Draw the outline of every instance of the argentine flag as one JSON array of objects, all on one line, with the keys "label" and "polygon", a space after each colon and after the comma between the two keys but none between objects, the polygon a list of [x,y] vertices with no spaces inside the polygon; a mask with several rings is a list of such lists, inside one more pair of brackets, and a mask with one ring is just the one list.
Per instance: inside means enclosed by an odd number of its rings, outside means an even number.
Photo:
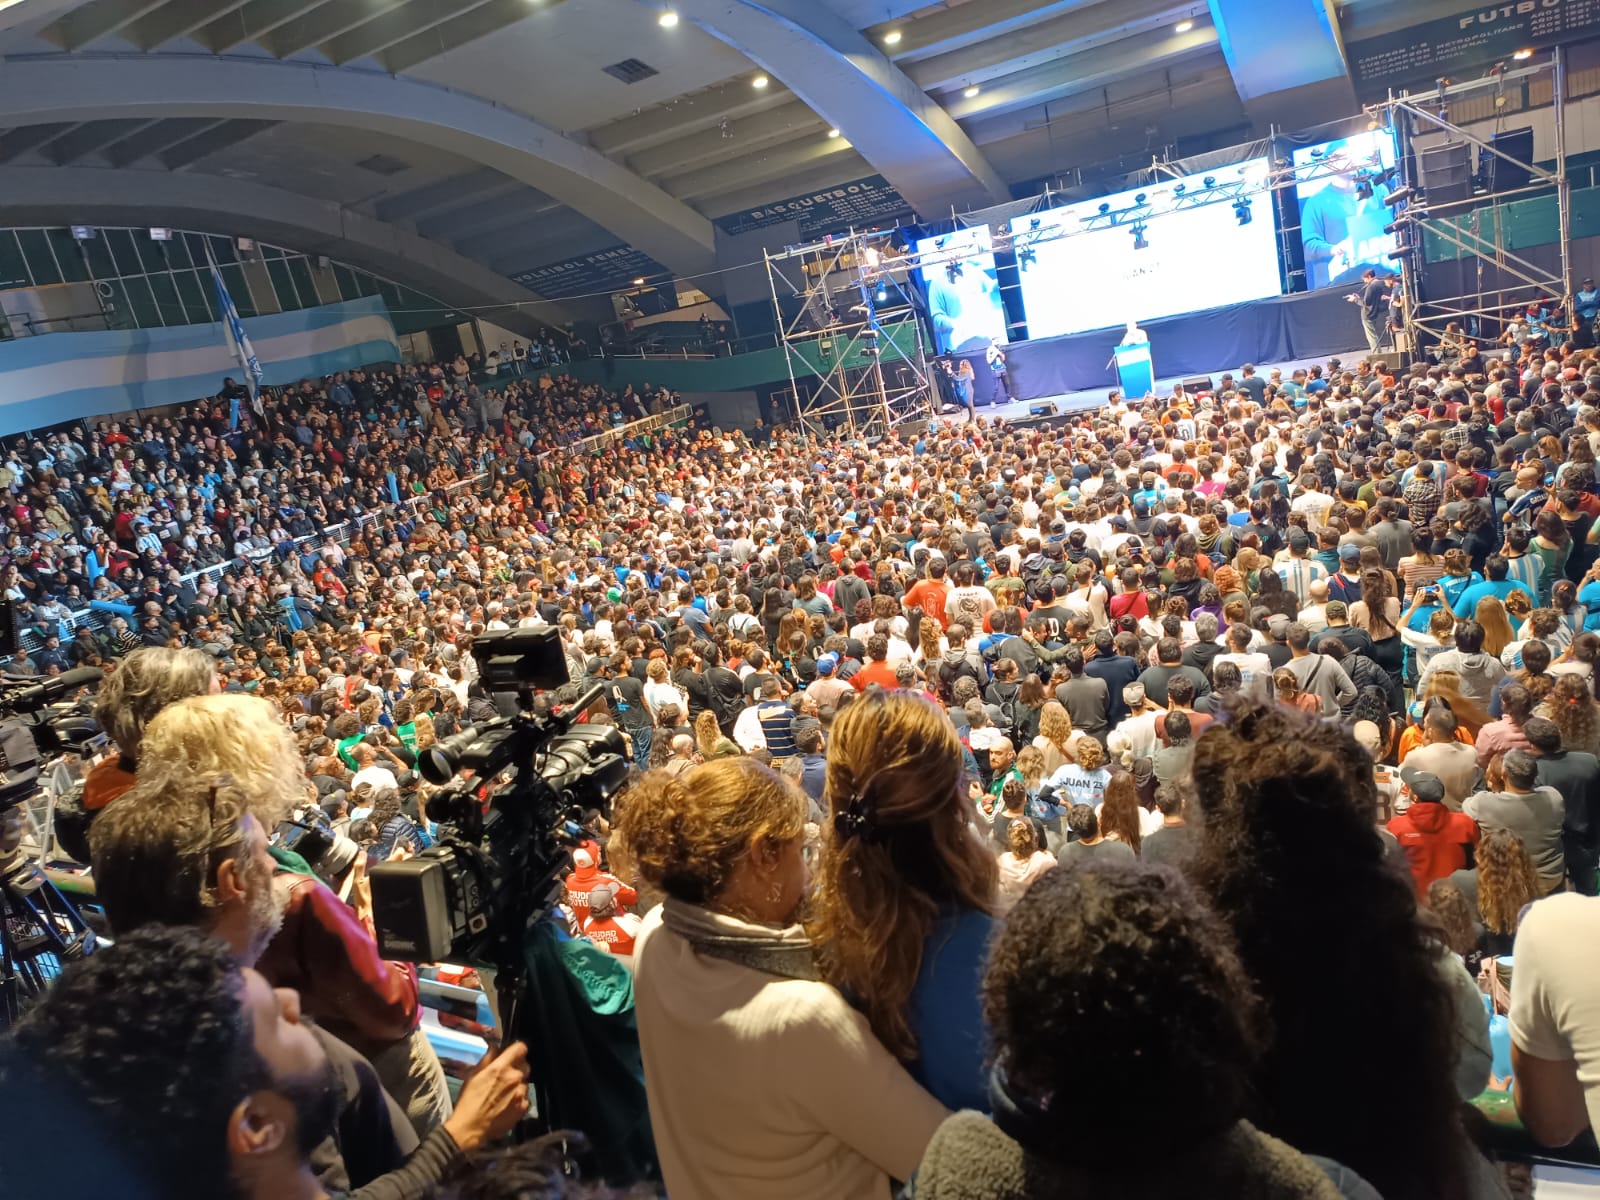
[{"label": "argentine flag", "polygon": [[231,351],[243,370],[253,409],[258,416],[265,416],[259,392],[263,371],[235,305],[232,300],[214,257],[210,255],[208,246],[208,255],[218,308],[226,339]]}]

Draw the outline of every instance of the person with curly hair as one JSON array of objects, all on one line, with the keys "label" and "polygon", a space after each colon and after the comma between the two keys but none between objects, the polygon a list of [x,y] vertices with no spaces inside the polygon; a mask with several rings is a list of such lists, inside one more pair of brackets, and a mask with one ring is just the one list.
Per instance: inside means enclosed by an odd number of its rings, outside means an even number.
[{"label": "person with curly hair", "polygon": [[1546,698],[1535,710],[1535,715],[1552,721],[1561,732],[1561,745],[1564,750],[1581,752],[1600,756],[1600,709],[1590,689],[1589,681],[1580,675],[1569,673],[1558,675]]},{"label": "person with curly hair", "polygon": [[[672,1193],[721,1200],[830,1197],[881,1200],[891,1178],[908,1178],[945,1111],[875,1038],[868,1019],[819,976],[811,942],[797,918],[806,896],[806,800],[797,788],[748,756],[713,760],[678,776],[649,772],[620,797],[612,844],[619,858],[667,898],[648,914],[635,940],[634,990],[650,1114],[665,1183]],[[979,848],[992,872],[994,856]]]},{"label": "person with curly hair", "polygon": [[[1174,869],[1099,861],[1046,874],[1021,898],[998,935],[983,980],[983,1007],[995,1035],[994,1065],[988,1081],[995,1119],[964,1111],[947,1119],[936,1132],[916,1176],[917,1200],[1031,1200],[1043,1196],[1115,1196],[1132,1200],[1195,1200],[1223,1195],[1238,1200],[1320,1200],[1373,1195],[1371,1188],[1336,1164],[1315,1161],[1249,1122],[1256,1064],[1270,1036],[1228,929]],[[1159,1107],[1166,1114],[1152,1146],[1148,1118]]]},{"label": "person with curly hair", "polygon": [[1536,866],[1520,838],[1507,828],[1484,829],[1477,848],[1474,869],[1455,872],[1447,881],[1458,888],[1472,910],[1479,952],[1489,955],[1509,955],[1525,909],[1541,896]]},{"label": "person with curly hair", "polygon": [[916,694],[897,692],[866,697],[850,705],[835,721],[830,736],[826,791],[829,812],[809,923],[823,977],[851,998],[867,1017],[876,1036],[941,1101],[951,1108],[987,1106],[985,1075],[986,1033],[978,1003],[977,982],[993,929],[998,865],[991,847],[972,830],[959,740],[941,709]]},{"label": "person with curly hair", "polygon": [[[1373,836],[1377,802],[1369,755],[1344,728],[1279,707],[1240,705],[1198,742],[1192,770],[1200,836],[1186,870],[1236,935],[1245,972],[1257,983],[1274,1036],[1250,1076],[1262,1129],[1308,1153],[1326,1155],[1361,1173],[1387,1200],[1482,1195],[1478,1177],[1489,1172],[1460,1129],[1455,1112],[1467,1067],[1461,1047],[1487,1048],[1486,1015],[1461,964],[1444,951],[1438,933],[1419,923],[1414,888],[1387,863],[1382,840]],[[1488,1080],[1488,1057],[1474,1054],[1475,1096]],[[1382,1077],[1385,1086],[1375,1091],[1359,1081]]]},{"label": "person with curly hair", "polygon": [[1058,865],[1055,855],[1051,854],[1040,841],[1035,825],[1030,820],[1020,819],[1010,821],[1006,831],[1007,849],[998,856],[999,877],[996,900],[996,916],[1005,916],[1029,888],[1042,874]]}]

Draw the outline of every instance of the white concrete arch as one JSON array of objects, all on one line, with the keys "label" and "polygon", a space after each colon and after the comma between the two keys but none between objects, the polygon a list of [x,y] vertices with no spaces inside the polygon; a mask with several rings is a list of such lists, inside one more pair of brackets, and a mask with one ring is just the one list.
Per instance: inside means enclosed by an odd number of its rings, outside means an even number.
[{"label": "white concrete arch", "polygon": [[311,122],[378,131],[444,149],[496,169],[566,204],[682,276],[715,268],[712,225],[688,206],[600,153],[508,108],[457,92],[397,76],[277,60],[176,55],[67,55],[7,60],[0,72],[0,127],[127,117],[210,117]]}]

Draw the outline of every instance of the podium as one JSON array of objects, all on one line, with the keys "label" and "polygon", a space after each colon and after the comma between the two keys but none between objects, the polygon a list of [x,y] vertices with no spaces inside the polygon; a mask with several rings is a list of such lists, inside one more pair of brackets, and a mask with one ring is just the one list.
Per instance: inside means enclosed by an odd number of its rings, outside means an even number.
[{"label": "podium", "polygon": [[1147,340],[1120,344],[1115,347],[1114,358],[1121,390],[1126,400],[1137,402],[1154,391],[1154,378],[1150,344]]}]

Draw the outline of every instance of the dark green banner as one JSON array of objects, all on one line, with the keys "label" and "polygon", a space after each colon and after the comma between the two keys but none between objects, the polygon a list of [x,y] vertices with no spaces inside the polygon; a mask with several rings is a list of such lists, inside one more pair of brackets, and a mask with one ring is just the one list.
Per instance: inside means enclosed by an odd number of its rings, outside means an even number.
[{"label": "dark green banner", "polygon": [[1358,95],[1365,100],[1381,98],[1388,90],[1434,84],[1440,77],[1459,80],[1480,75],[1483,69],[1526,48],[1547,48],[1600,30],[1600,0],[1514,0],[1510,3],[1464,8],[1451,15],[1425,21],[1366,39],[1355,29],[1345,35],[1347,60]]}]

